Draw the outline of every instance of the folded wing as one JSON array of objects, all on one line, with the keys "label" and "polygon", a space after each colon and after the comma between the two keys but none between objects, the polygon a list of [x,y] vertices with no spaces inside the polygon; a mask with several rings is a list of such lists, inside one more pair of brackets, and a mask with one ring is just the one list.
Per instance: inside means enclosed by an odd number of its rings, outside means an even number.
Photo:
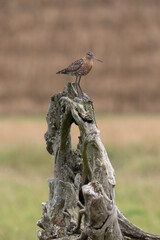
[{"label": "folded wing", "polygon": [[82,66],[84,62],[85,61],[81,58],[82,59],[77,60],[71,64],[66,68],[56,73],[59,74],[75,74]]}]

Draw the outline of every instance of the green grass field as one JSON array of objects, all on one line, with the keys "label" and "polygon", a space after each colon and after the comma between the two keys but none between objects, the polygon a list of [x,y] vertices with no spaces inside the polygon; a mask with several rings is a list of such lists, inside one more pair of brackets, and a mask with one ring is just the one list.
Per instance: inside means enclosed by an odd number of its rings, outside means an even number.
[{"label": "green grass field", "polygon": [[[11,117],[0,118],[1,125],[0,130],[1,147],[0,148],[0,226],[0,240],[14,240],[21,239],[26,240],[33,239],[37,239],[36,234],[37,227],[36,222],[41,218],[41,203],[48,200],[48,187],[46,179],[53,175],[53,160],[45,149],[45,143],[43,139],[43,135],[46,129],[45,117],[29,117],[25,118]],[[160,147],[159,149],[160,132],[159,125],[160,119],[160,115],[150,116],[139,116],[135,115],[129,116],[103,115],[105,116],[97,116],[97,122],[101,132],[102,140],[107,149],[109,157],[115,170],[117,183],[116,190],[116,201],[119,208],[124,214],[128,218],[135,224],[147,231],[156,234],[160,234],[160,207],[159,203],[160,195]],[[77,133],[75,128],[72,132],[73,143],[76,142]]]}]

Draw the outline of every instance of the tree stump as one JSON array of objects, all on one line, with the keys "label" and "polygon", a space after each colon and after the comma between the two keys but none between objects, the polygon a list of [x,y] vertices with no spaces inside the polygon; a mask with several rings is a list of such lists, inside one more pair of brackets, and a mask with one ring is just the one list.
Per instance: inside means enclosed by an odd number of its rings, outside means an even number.
[{"label": "tree stump", "polygon": [[[92,101],[85,93],[83,98],[79,98],[74,83],[69,83],[64,89],[64,91],[52,96],[47,116],[48,131],[45,134],[46,145],[47,151],[54,157],[54,178],[48,179],[49,187],[49,199],[46,203],[42,203],[43,210],[43,214],[37,225],[43,229],[37,231],[38,240],[51,240],[56,238],[67,239],[77,238],[83,240],[87,239],[92,240],[111,240],[134,239],[160,239],[160,236],[158,236],[146,233],[128,221],[118,209],[115,202],[115,186],[116,184],[114,170],[110,162],[106,151],[101,141],[99,131],[96,124],[95,115]],[[73,123],[79,127],[80,133],[78,145],[75,151],[72,148],[70,131]]]}]

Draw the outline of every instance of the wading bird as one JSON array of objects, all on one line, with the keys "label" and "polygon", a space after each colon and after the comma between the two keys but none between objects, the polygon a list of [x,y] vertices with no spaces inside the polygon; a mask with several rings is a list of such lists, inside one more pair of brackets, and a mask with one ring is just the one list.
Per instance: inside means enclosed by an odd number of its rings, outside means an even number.
[{"label": "wading bird", "polygon": [[87,52],[85,57],[81,58],[82,59],[77,60],[71,64],[66,68],[62,70],[57,72],[57,74],[64,74],[74,76],[76,77],[76,89],[78,93],[78,97],[79,96],[78,87],[79,85],[79,88],[81,92],[81,93],[83,97],[83,92],[80,86],[80,83],[81,77],[88,74],[92,68],[93,64],[93,59],[97,59],[96,60],[101,62],[103,61],[99,59],[94,56],[92,52]]}]

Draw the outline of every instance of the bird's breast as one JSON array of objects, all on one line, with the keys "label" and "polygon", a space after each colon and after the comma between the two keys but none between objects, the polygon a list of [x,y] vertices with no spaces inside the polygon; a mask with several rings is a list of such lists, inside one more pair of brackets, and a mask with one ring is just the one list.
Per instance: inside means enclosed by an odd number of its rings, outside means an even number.
[{"label": "bird's breast", "polygon": [[84,61],[80,70],[80,74],[83,75],[87,75],[90,71],[91,70],[93,65],[93,61],[86,58],[83,59]]}]

